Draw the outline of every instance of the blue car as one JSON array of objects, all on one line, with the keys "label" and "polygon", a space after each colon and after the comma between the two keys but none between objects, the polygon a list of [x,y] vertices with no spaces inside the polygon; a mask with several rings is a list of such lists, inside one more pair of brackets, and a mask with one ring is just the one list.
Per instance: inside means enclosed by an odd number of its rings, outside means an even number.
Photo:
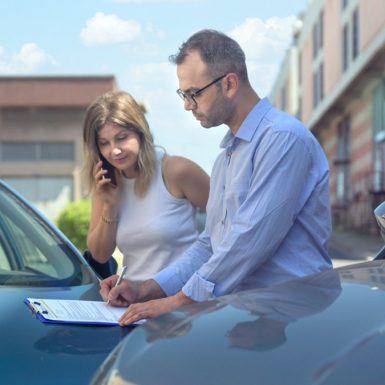
[{"label": "blue car", "polygon": [[364,385],[383,385],[385,381],[385,366],[381,356],[385,349],[385,264],[383,259],[344,267],[267,288],[242,292],[195,304],[151,320],[134,330],[112,352],[93,379],[91,385],[219,385]]},{"label": "blue car", "polygon": [[[151,320],[128,335],[111,353],[93,379],[90,385],[235,385],[385,385],[385,367],[382,357],[385,347],[385,273],[384,248],[374,260],[343,267],[261,289],[245,291],[221,297],[211,301],[193,304]],[[385,237],[385,203],[381,210],[375,213]]]},{"label": "blue car", "polygon": [[23,301],[26,297],[41,298],[101,300],[99,293],[99,277],[83,256],[57,228],[41,215],[25,200],[5,183],[0,180],[0,347],[0,384],[9,385],[71,385],[87,384],[110,352],[132,329],[115,326],[87,326],[41,323]]}]

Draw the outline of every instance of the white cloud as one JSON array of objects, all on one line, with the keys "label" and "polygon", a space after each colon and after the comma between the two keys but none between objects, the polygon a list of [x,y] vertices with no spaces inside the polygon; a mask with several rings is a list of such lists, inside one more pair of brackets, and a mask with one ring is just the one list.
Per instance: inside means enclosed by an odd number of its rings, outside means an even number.
[{"label": "white cloud", "polygon": [[90,47],[93,46],[114,44],[132,41],[140,37],[141,35],[141,27],[139,23],[133,20],[124,20],[113,14],[106,14],[102,12],[97,12],[93,17],[86,22],[86,27],[82,29],[80,36],[82,41],[85,45]]},{"label": "white cloud", "polygon": [[236,27],[228,33],[237,41],[245,51],[249,72],[249,76],[258,93],[263,97],[270,91],[285,53],[290,44],[292,37],[293,27],[297,20],[295,16],[280,18],[275,16],[264,21],[258,18],[247,18],[244,23]]},{"label": "white cloud", "polygon": [[125,83],[128,84],[126,91],[132,94],[138,101],[145,101],[148,105],[150,111],[161,107],[167,110],[167,106],[176,101],[178,102],[177,95],[175,91],[177,87],[177,79],[175,66],[168,62],[152,62],[142,65],[138,65],[130,68],[126,75]]},{"label": "white cloud", "polygon": [[41,70],[47,66],[59,67],[59,63],[52,56],[47,53],[35,43],[26,43],[21,46],[20,51],[7,56],[4,48],[0,46],[0,73],[32,73]]},{"label": "white cloud", "polygon": [[131,79],[135,79],[135,82],[140,84],[147,83],[151,78],[150,82],[156,86],[163,86],[167,82],[173,81],[171,82],[176,83],[176,67],[172,64],[168,62],[152,62],[130,68],[129,72],[129,76]]},{"label": "white cloud", "polygon": [[149,22],[148,21],[145,25],[145,28],[146,32],[154,35],[158,38],[162,40],[164,40],[165,39],[167,35],[165,31],[156,27],[153,23]]}]

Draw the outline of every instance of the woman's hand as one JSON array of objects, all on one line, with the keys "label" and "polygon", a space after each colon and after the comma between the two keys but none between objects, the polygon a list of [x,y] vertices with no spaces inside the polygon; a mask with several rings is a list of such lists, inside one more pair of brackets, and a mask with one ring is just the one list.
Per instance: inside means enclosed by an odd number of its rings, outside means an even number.
[{"label": "woman's hand", "polygon": [[119,174],[115,172],[118,183],[117,186],[112,185],[109,180],[110,179],[105,178],[105,174],[107,174],[107,170],[102,169],[102,161],[99,161],[95,166],[94,172],[95,180],[95,189],[94,194],[97,198],[99,200],[103,203],[109,206],[116,204],[118,200],[120,192]]}]

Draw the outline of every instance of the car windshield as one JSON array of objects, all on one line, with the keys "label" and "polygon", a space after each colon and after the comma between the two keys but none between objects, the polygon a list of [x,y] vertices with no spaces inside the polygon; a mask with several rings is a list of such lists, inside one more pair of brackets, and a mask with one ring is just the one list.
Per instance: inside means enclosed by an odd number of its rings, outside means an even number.
[{"label": "car windshield", "polygon": [[0,285],[25,286],[64,286],[85,284],[96,280],[81,260],[66,242],[46,223],[44,219],[37,215],[31,207],[20,199],[1,184],[0,186]]}]

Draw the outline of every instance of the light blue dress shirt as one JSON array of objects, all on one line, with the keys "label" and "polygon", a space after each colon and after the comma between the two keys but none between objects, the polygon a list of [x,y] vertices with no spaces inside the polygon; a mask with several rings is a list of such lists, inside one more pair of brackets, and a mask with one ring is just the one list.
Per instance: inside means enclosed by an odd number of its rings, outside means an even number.
[{"label": "light blue dress shirt", "polygon": [[196,301],[202,301],[233,292],[253,288],[264,287],[291,279],[295,277],[307,275],[333,267],[327,251],[327,245],[331,232],[331,221],[329,197],[329,172],[327,159],[319,143],[308,129],[299,121],[284,112],[272,107],[267,98],[258,102],[244,121],[235,136],[229,130],[220,145],[225,150],[218,156],[212,171],[205,229],[196,241],[176,263],[158,273],[154,278],[168,296],[182,290],[185,295]]}]

